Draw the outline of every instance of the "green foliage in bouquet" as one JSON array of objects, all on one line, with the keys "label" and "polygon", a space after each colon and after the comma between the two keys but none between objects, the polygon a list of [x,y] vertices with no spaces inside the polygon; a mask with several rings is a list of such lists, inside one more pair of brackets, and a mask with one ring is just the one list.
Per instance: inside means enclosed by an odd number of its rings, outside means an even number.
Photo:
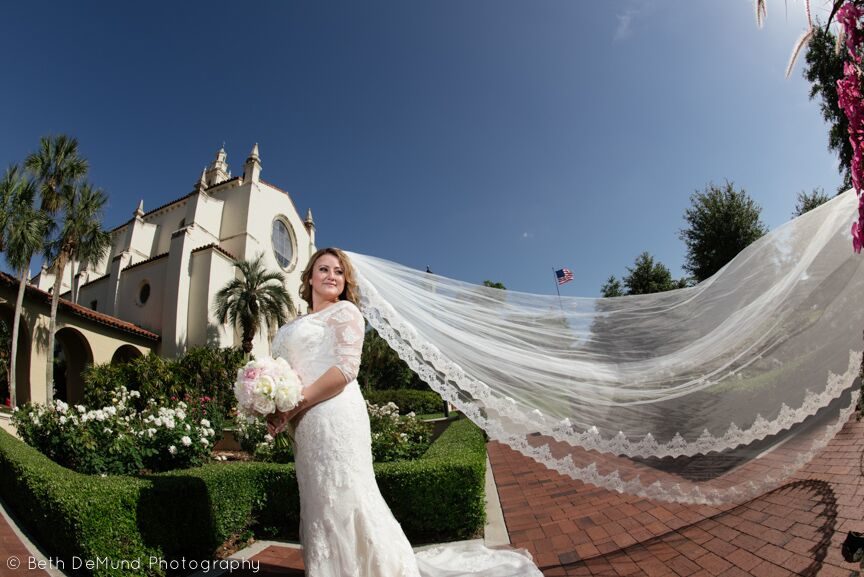
[{"label": "green foliage in bouquet", "polygon": [[242,449],[251,455],[258,461],[278,463],[286,463],[295,461],[291,442],[287,430],[280,433],[284,442],[278,442],[268,434],[266,424],[263,419],[248,419],[244,416],[238,414],[234,420],[236,437]]}]

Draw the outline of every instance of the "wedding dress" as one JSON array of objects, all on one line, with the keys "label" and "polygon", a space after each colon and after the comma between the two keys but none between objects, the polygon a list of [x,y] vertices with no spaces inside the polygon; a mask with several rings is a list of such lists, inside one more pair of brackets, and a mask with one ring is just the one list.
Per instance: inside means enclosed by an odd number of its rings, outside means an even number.
[{"label": "wedding dress", "polygon": [[359,367],[364,333],[364,320],[359,310],[349,301],[341,301],[317,313],[308,314],[282,327],[276,335],[271,348],[272,356],[283,356],[298,373],[303,383],[310,384],[334,365],[341,370],[349,382],[340,394],[309,409],[299,422],[294,433],[296,470],[301,504],[301,533],[307,577],[452,577],[472,575],[478,577],[538,577],[542,575],[527,556],[514,551],[491,550],[474,541],[438,546],[415,553],[378,489],[372,463],[370,426],[365,403],[355,378]]}]

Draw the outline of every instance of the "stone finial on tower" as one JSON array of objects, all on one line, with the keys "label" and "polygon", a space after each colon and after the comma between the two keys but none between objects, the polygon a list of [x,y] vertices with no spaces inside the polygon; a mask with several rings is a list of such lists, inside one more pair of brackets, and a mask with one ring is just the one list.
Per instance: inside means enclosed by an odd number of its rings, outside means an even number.
[{"label": "stone finial on tower", "polygon": [[134,218],[142,218],[144,215],[144,210],[143,199],[141,199],[138,206],[133,214]]},{"label": "stone finial on tower", "polygon": [[245,163],[244,168],[243,181],[244,183],[251,182],[257,182],[260,180],[261,164],[259,154],[258,144],[256,142]]},{"label": "stone finial on tower", "polygon": [[201,175],[197,183],[195,184],[193,192],[201,193],[205,191],[207,187],[207,168],[205,167],[202,171]]},{"label": "stone finial on tower", "polygon": [[309,238],[309,246],[310,254],[315,251],[315,226],[312,214],[311,208],[307,209],[307,213],[306,217],[304,221],[304,225],[307,231]]},{"label": "stone finial on tower", "polygon": [[216,157],[207,170],[205,175],[206,179],[206,185],[209,187],[229,179],[229,174],[227,160],[227,152],[226,154],[224,146],[217,152]]}]

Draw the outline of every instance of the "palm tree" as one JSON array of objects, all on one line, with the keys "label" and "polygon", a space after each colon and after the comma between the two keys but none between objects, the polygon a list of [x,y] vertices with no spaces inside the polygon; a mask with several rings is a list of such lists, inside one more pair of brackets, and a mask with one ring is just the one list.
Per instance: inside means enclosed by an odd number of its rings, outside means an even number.
[{"label": "palm tree", "polygon": [[10,365],[8,373],[11,406],[16,407],[16,377],[18,340],[23,300],[30,262],[33,255],[43,249],[50,220],[43,211],[35,209],[36,184],[19,173],[17,166],[12,166],[7,171],[0,185],[0,197],[5,200],[3,207],[6,214],[3,219],[2,239],[6,254],[6,261],[17,273],[19,285],[15,308],[11,341]]},{"label": "palm tree", "polygon": [[95,228],[99,226],[102,210],[108,198],[101,190],[95,189],[87,182],[64,185],[59,192],[58,205],[64,216],[56,233],[47,246],[45,252],[46,259],[53,263],[54,283],[52,290],[52,299],[51,316],[48,339],[48,349],[49,357],[46,369],[47,400],[53,399],[53,375],[54,371],[53,354],[57,312],[65,267],[81,249],[82,240]]},{"label": "palm tree", "polygon": [[75,211],[76,213],[78,242],[70,255],[70,262],[77,263],[77,270],[72,271],[71,299],[74,303],[78,303],[78,277],[82,269],[86,269],[89,264],[98,264],[107,254],[111,244],[110,234],[102,228],[102,210],[107,201],[106,195],[100,190],[86,184],[80,187]]},{"label": "palm tree", "polygon": [[61,208],[61,191],[64,186],[75,182],[85,177],[88,170],[88,162],[78,154],[78,140],[61,134],[55,137],[41,137],[39,150],[29,155],[25,161],[25,168],[33,174],[40,184],[41,202],[41,209],[52,215]]},{"label": "palm tree", "polygon": [[[36,178],[40,186],[42,211],[52,217],[59,211],[68,211],[69,207],[64,205],[77,189],[77,185],[86,175],[88,168],[88,162],[78,154],[78,141],[63,134],[55,137],[41,137],[38,151],[29,155],[25,161],[25,166]],[[55,278],[52,293],[51,317],[48,335],[46,373],[46,399],[50,401],[53,397],[53,356],[56,325],[56,317],[63,274],[70,255],[74,239],[64,236],[71,223],[67,213],[58,236],[56,235],[46,248],[46,258],[51,262]],[[50,229],[56,229],[56,223],[51,222]]]},{"label": "palm tree", "polygon": [[263,254],[259,254],[253,261],[238,260],[233,263],[244,278],[236,278],[228,282],[216,295],[215,311],[218,321],[223,324],[230,321],[231,325],[240,329],[242,336],[242,348],[247,355],[253,350],[252,342],[261,325],[262,318],[268,328],[281,325],[287,321],[289,315],[294,316],[296,311],[293,301],[284,286],[284,275],[280,272],[267,271],[262,263]]}]

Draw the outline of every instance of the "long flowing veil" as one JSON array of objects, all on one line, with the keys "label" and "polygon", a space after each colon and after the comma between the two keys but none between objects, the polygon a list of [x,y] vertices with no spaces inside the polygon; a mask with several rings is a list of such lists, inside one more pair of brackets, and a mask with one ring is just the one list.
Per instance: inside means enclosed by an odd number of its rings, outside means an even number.
[{"label": "long flowing veil", "polygon": [[368,321],[422,379],[486,431],[489,436],[566,475],[604,488],[662,500],[714,504],[746,499],[774,487],[807,462],[833,437],[854,411],[858,397],[864,311],[864,261],[851,250],[850,218],[858,203],[851,190],[816,209],[785,224],[752,244],[718,273],[694,287],[654,294],[613,298],[559,298],[478,286],[411,269],[376,257],[351,254],[359,279],[363,312]]}]

